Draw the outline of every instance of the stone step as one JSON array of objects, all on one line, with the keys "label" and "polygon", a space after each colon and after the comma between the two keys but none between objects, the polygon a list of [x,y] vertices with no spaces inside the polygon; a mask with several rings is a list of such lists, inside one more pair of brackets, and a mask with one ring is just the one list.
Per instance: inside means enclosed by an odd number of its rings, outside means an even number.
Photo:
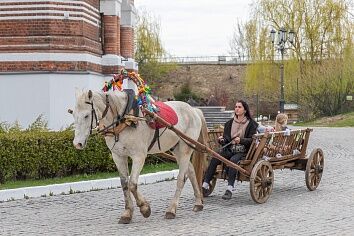
[{"label": "stone step", "polygon": [[206,122],[208,129],[211,129],[215,127],[224,126],[224,123],[220,122],[222,123],[218,122]]},{"label": "stone step", "polygon": [[197,108],[203,111],[203,113],[206,112],[220,112],[225,111],[225,108],[227,107],[221,106],[194,106]]},{"label": "stone step", "polygon": [[231,119],[231,117],[205,117],[205,120],[211,122],[222,122],[226,123],[225,122]]},{"label": "stone step", "polygon": [[216,117],[225,118],[232,118],[234,115],[233,111],[232,113],[222,112],[217,113],[213,112],[214,113],[203,113],[204,115],[204,117],[209,117],[218,118]]}]

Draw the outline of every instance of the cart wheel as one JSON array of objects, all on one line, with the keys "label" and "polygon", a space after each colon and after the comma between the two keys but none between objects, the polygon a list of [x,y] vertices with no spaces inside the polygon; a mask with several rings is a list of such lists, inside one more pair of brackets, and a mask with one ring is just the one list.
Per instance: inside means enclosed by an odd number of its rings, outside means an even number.
[{"label": "cart wheel", "polygon": [[274,181],[274,173],[271,165],[268,161],[262,160],[257,162],[255,166],[253,167],[250,178],[250,190],[251,196],[254,201],[258,203],[263,203],[267,201],[270,196],[272,192]]},{"label": "cart wheel", "polygon": [[305,175],[305,179],[307,188],[311,191],[315,190],[318,186],[321,180],[322,175],[324,167],[324,155],[322,149],[318,148],[312,151],[307,161]]}]

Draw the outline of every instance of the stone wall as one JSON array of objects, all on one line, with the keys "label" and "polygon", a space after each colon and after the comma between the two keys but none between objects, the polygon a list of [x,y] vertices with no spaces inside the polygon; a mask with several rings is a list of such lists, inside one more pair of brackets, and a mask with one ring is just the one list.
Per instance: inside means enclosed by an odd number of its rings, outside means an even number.
[{"label": "stone wall", "polygon": [[154,91],[159,97],[164,98],[173,97],[174,94],[178,93],[183,85],[188,83],[192,91],[200,97],[207,98],[213,94],[217,96],[221,94],[224,94],[229,97],[229,103],[233,103],[237,99],[244,98],[244,83],[245,65],[180,65],[176,70],[171,72],[165,79],[163,83],[159,84]]},{"label": "stone wall", "polygon": [[[164,99],[168,98],[179,92],[184,84],[189,83],[191,90],[200,97],[208,98],[213,94],[216,96],[222,96],[229,97],[225,108],[233,110],[234,105],[237,100],[242,99],[246,101],[250,106],[252,114],[256,115],[257,111],[256,95],[246,95],[244,91],[244,81],[246,69],[246,64],[235,65],[235,64],[220,65],[216,64],[201,64],[195,65],[191,65],[181,65],[175,70],[169,73],[162,83],[158,84],[154,89],[153,93]],[[262,101],[260,94],[258,106],[258,113],[269,116],[269,113],[272,117],[276,114],[278,103],[276,98],[271,102]]]}]

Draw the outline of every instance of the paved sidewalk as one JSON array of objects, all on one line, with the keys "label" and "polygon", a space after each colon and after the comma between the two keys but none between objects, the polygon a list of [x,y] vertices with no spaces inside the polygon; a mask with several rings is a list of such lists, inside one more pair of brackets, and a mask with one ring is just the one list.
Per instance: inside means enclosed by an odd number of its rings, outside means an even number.
[{"label": "paved sidewalk", "polygon": [[[0,202],[7,201],[22,199],[26,199],[36,197],[44,197],[48,196],[69,194],[83,192],[100,190],[121,187],[120,177],[115,177],[117,178],[102,179],[85,181],[65,183],[61,184],[54,184],[45,186],[41,186],[21,188],[5,190],[0,190]],[[138,184],[149,184],[174,179],[178,176],[178,170],[173,170],[171,171],[163,171],[156,173],[152,173],[141,175],[140,174]]]},{"label": "paved sidewalk", "polygon": [[253,202],[250,195],[248,182],[238,183],[231,200],[225,201],[221,199],[226,186],[225,181],[219,181],[211,197],[205,199],[204,211],[196,213],[192,211],[194,200],[193,192],[189,181],[183,191],[176,219],[172,220],[164,220],[164,214],[174,193],[176,181],[168,181],[152,184],[138,186],[151,205],[152,211],[150,218],[144,219],[136,207],[132,224],[126,225],[121,225],[117,223],[124,208],[123,194],[121,188],[65,195],[18,200],[0,203],[0,235],[354,235],[354,159],[354,128],[315,128],[310,138],[308,153],[314,148],[321,147],[325,154],[325,170],[320,186],[316,191],[311,192],[306,189],[304,172],[300,171],[279,170],[275,171],[275,184],[273,192],[267,203],[259,205]]}]

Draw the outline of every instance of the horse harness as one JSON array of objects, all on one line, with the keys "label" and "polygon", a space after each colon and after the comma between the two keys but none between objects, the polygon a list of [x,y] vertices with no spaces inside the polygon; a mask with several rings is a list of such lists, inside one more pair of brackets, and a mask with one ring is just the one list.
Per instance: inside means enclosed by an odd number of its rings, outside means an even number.
[{"label": "horse harness", "polygon": [[[131,99],[132,99],[128,92],[127,94],[126,92],[128,101],[122,115],[118,114],[114,121],[108,126],[104,126],[100,121],[105,118],[110,108],[113,115],[114,113],[109,101],[109,96],[110,95],[106,94],[106,105],[105,109],[102,114],[102,117],[98,120],[96,112],[94,108],[93,102],[84,102],[87,104],[91,105],[91,121],[90,136],[93,130],[97,127],[97,134],[101,134],[104,136],[114,136],[117,142],[119,139],[119,133],[123,131],[127,126],[135,126],[139,120],[147,120],[144,118],[135,116],[129,112],[133,109]],[[94,128],[94,121],[96,126]]]},{"label": "horse harness", "polygon": [[[144,117],[135,116],[134,114],[131,114],[134,109],[137,109],[137,107],[133,107],[133,103],[130,99],[134,99],[129,92],[125,91],[126,92],[128,101],[122,115],[118,114],[116,120],[109,125],[105,127],[100,121],[105,118],[110,108],[113,114],[115,114],[109,102],[109,96],[110,95],[106,94],[106,106],[104,110],[100,119],[97,118],[97,115],[92,102],[84,102],[87,104],[91,105],[91,121],[90,136],[92,133],[93,129],[97,128],[97,134],[101,134],[106,137],[107,136],[111,136],[115,137],[115,142],[119,142],[119,134],[127,127],[136,127],[138,121],[144,121],[148,122],[148,120]],[[154,136],[148,148],[148,151],[153,147],[156,141],[158,142],[158,146],[160,150],[161,150],[159,137],[165,132],[168,127],[166,127],[160,135],[158,127],[155,130]],[[187,145],[193,149],[198,151],[205,152],[204,150],[199,150],[194,144],[194,146],[179,135],[178,135]],[[94,118],[95,119],[96,127],[93,127]]]}]

